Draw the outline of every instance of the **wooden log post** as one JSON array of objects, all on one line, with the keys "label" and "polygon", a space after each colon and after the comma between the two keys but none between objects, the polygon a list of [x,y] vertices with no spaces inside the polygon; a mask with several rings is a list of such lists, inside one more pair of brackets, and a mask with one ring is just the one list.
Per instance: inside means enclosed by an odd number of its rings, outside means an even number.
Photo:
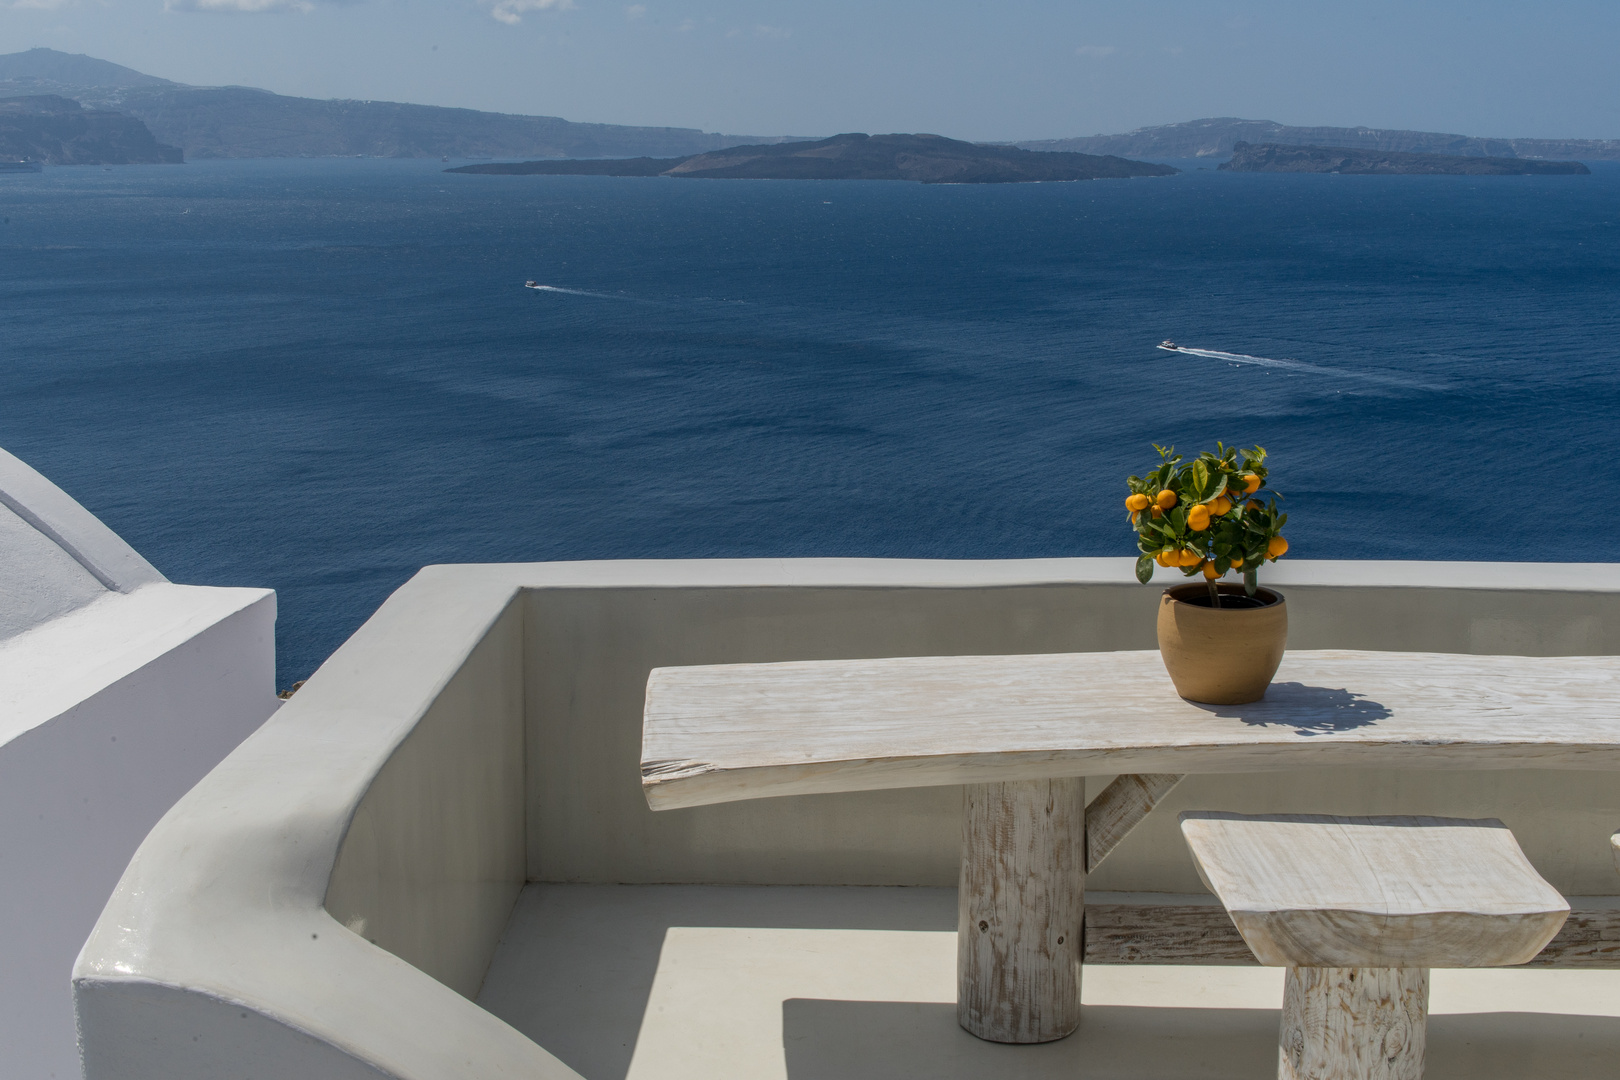
[{"label": "wooden log post", "polygon": [[961,1027],[983,1040],[1006,1043],[1038,1043],[1061,1039],[1075,1030],[1079,1022],[1084,909],[1085,801],[1083,778],[1062,778],[965,786],[959,892],[957,1016]]},{"label": "wooden log post", "polygon": [[1279,1039],[1278,1080],[1420,1080],[1424,1066],[1429,988],[1429,968],[1402,968],[1288,967]]}]

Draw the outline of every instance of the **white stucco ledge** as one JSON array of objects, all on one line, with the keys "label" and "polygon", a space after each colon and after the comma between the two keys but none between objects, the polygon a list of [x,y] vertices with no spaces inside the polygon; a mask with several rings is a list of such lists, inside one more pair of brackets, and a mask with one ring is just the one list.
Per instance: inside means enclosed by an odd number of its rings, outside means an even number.
[{"label": "white stucco ledge", "polygon": [[[110,594],[22,635],[0,642],[0,746],[63,714],[187,643],[217,624],[252,610],[274,626],[274,593],[261,589],[184,586],[165,582],[146,586],[126,594]],[[265,715],[274,708],[273,702],[266,702]]]},{"label": "white stucco ledge", "polygon": [[[1149,649],[1155,590],[1134,583],[1131,559],[992,561],[809,559],[598,562],[427,567],[395,593],[277,714],[172,807],[139,848],[77,960],[74,982],[86,1080],[291,1080],[382,1076],[403,1080],[574,1077],[565,1062],[475,1002],[524,882],[864,885],[947,885],[954,881],[961,797],[944,788],[781,799],[652,815],[642,799],[638,766],[643,691],[651,667],[769,660]],[[1609,565],[1283,562],[1263,579],[1290,589],[1292,647],[1523,654],[1620,654],[1620,567]],[[1193,794],[1212,806],[1318,812],[1312,798],[1379,799],[1380,812],[1456,812],[1475,796],[1496,800],[1546,877],[1565,892],[1612,893],[1608,840],[1620,791],[1606,774],[1494,776],[1482,797],[1474,779],[1312,777],[1271,789],[1249,777],[1213,777]],[[1110,860],[1103,889],[1176,893],[1200,889],[1181,842],[1148,821]]]}]

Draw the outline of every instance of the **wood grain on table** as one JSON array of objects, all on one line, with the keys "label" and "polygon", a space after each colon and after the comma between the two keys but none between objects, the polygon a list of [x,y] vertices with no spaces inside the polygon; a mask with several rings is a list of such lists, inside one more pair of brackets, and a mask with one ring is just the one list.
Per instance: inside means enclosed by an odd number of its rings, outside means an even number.
[{"label": "wood grain on table", "polygon": [[1120,773],[1225,773],[1333,766],[1429,769],[1620,768],[1620,657],[1525,657],[1324,650],[1289,652],[1263,701],[1235,706],[1200,705],[1177,698],[1156,651],[825,661],[659,668],[648,678],[641,769],[646,797],[655,810],[772,796]]}]

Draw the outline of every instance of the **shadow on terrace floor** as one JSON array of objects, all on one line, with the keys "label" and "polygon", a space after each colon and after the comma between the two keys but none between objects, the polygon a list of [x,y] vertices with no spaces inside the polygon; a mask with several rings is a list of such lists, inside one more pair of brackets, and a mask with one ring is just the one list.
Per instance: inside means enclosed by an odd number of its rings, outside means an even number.
[{"label": "shadow on terrace floor", "polygon": [[[1037,1046],[1005,1047],[983,1043],[956,1025],[954,1005],[943,1003],[789,1000],[782,1007],[788,1080],[1088,1080],[1094,1078],[1247,1080],[1275,1075],[1278,1014],[1275,1010],[1182,1008],[1087,1005],[1081,1030],[1064,1041]],[[1620,1050],[1620,1018],[1521,1013],[1489,1013],[1431,1017],[1425,1080],[1582,1080],[1610,1074]]]},{"label": "shadow on terrace floor", "polygon": [[[932,888],[876,888],[530,885],[521,894],[478,998],[479,1004],[518,1029],[590,1080],[622,1080],[631,1074],[631,1063],[642,1028],[670,928],[721,928],[727,945],[743,945],[750,929],[797,931],[815,936],[831,931],[955,934],[956,890]],[[746,971],[731,979],[724,970],[697,971],[671,956],[671,976],[713,976],[725,989],[746,988]],[[675,952],[685,953],[687,942],[705,951],[689,934],[678,934]],[[776,1029],[783,996],[770,1002],[770,1026]],[[636,1076],[666,1076],[649,1062],[636,1068]],[[771,1037],[780,1056],[780,1032]]]},{"label": "shadow on terrace floor", "polygon": [[[1282,971],[1255,967],[1090,967],[1084,981],[1085,1017],[1077,1035],[1045,1046],[1013,1047],[983,1043],[957,1028],[954,1015],[955,891],[945,889],[533,885],[520,898],[478,1001],[591,1080],[1137,1080],[1233,1080],[1273,1075]],[[1426,1080],[1575,1080],[1612,1074],[1620,1053],[1620,972],[1537,970],[1435,973]]]}]

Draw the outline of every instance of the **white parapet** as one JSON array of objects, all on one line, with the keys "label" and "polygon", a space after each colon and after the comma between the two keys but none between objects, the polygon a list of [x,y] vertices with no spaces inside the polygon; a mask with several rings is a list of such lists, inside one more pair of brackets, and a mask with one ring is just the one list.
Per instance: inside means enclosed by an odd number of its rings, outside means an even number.
[{"label": "white parapet", "polygon": [[0,735],[0,1076],[66,1080],[80,1074],[70,978],[75,957],[138,843],[174,801],[274,712],[274,593],[260,589],[199,587],[170,583],[100,521],[28,466],[0,450]]}]

